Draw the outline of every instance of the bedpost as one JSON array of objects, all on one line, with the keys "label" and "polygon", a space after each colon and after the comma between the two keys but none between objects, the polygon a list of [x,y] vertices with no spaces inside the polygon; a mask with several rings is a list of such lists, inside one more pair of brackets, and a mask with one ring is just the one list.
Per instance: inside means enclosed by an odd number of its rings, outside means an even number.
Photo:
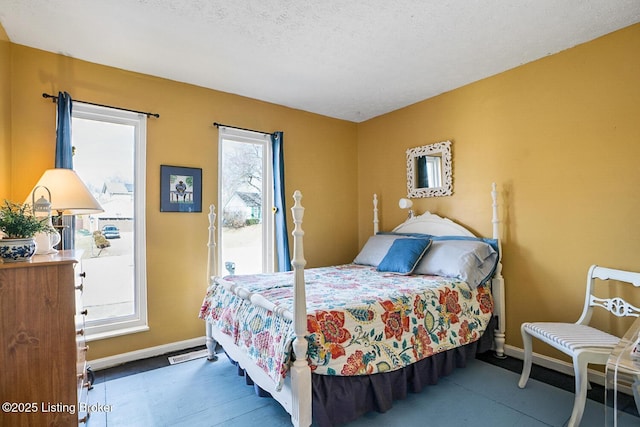
[{"label": "bedpost", "polygon": [[[209,222],[208,249],[207,274],[207,287],[211,284],[213,276],[217,275],[215,232],[215,221],[216,217],[215,210],[215,206],[211,203],[208,218]],[[206,328],[206,340],[205,342],[208,354],[207,358],[209,361],[213,361],[217,360],[216,349],[217,344],[212,335],[212,327],[209,322],[205,322]]]},{"label": "bedpost", "polygon": [[498,241],[499,259],[494,276],[491,283],[494,300],[494,304],[496,308],[494,311],[498,318],[497,326],[494,332],[495,352],[497,358],[507,358],[504,354],[506,322],[505,315],[506,311],[504,289],[504,279],[502,275],[502,252],[500,236],[500,221],[499,219],[496,183],[492,183],[492,192],[491,190],[493,213],[492,221],[493,229],[493,238]]},{"label": "bedpost", "polygon": [[378,203],[377,194],[374,193],[373,198],[373,223],[374,233],[372,234],[376,235],[379,231],[379,227],[378,208]]},{"label": "bedpost", "polygon": [[294,229],[292,233],[294,241],[293,246],[294,255],[291,263],[294,271],[294,305],[293,316],[295,335],[293,343],[293,349],[295,356],[295,360],[290,370],[291,374],[292,404],[291,419],[294,426],[311,426],[312,415],[311,371],[307,361],[307,351],[308,347],[306,338],[307,332],[307,318],[304,268],[307,262],[304,258],[303,241],[304,232],[301,227],[304,211],[300,202],[302,197],[301,191],[296,190],[293,197],[295,201],[294,205],[291,209],[293,217]]}]

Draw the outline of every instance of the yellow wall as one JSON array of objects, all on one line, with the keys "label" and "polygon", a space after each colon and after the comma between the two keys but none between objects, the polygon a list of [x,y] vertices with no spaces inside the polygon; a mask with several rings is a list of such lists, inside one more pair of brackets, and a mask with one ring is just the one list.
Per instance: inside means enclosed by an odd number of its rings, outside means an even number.
[{"label": "yellow wall", "polygon": [[11,112],[11,84],[10,80],[11,74],[11,70],[10,51],[11,45],[2,25],[0,25],[0,202],[8,197],[10,192],[10,156]]},{"label": "yellow wall", "polygon": [[504,276],[506,280],[507,319],[507,343],[521,348],[519,325],[526,320],[577,320],[582,306],[587,268],[593,263],[618,268],[640,271],[640,166],[640,25],[635,25],[590,42],[368,121],[358,127],[359,240],[362,245],[369,232],[369,194],[376,192],[380,198],[381,228],[388,231],[407,215],[397,207],[398,199],[406,196],[406,148],[452,139],[454,196],[413,200],[418,213],[427,210],[454,218],[482,235],[491,236],[491,182],[496,182],[501,193],[503,228]]},{"label": "yellow wall", "polygon": [[[148,119],[147,206],[150,332],[92,343],[89,357],[93,359],[203,335],[203,324],[195,317],[203,295],[206,254],[206,213],[191,215],[158,212],[159,164],[203,167],[205,206],[217,198],[217,131],[211,126],[214,121],[255,129],[285,131],[286,193],[299,189],[305,194],[305,248],[308,267],[349,262],[371,233],[371,194],[379,194],[381,229],[388,230],[403,220],[405,213],[397,207],[398,198],[406,196],[406,149],[448,139],[453,141],[454,196],[414,200],[417,212],[428,210],[454,218],[480,235],[491,235],[490,182],[498,183],[503,223],[504,274],[507,286],[507,344],[520,347],[519,324],[526,320],[575,320],[582,305],[585,273],[591,263],[639,271],[640,230],[638,226],[640,170],[636,165],[640,154],[640,25],[635,25],[593,41],[360,124],[349,123],[220,92],[80,61],[12,44],[8,50],[0,32],[0,126],[0,174],[6,177],[4,156],[11,152],[10,196],[22,201],[43,170],[53,166],[55,106],[40,95],[65,90],[77,99],[161,113],[160,119]],[[622,323],[610,325],[622,333]],[[178,262],[184,266],[180,271],[172,268]],[[550,355],[546,347],[535,350]],[[8,105],[5,93],[12,92]],[[5,134],[10,127],[10,144]]]},{"label": "yellow wall", "polygon": [[[204,336],[204,324],[197,316],[206,286],[207,207],[201,214],[159,213],[159,176],[161,164],[203,168],[203,206],[217,202],[217,130],[213,125],[214,121],[247,128],[269,131],[282,130],[284,134],[286,191],[290,196],[296,188],[303,192],[303,203],[306,208],[304,227],[307,239],[305,255],[310,267],[351,261],[357,251],[357,203],[351,200],[356,192],[356,124],[186,84],[98,65],[18,45],[12,45],[11,58],[13,64],[11,113],[12,123],[11,145],[13,149],[11,179],[12,185],[11,198],[22,201],[45,169],[54,167],[56,104],[42,98],[42,92],[54,94],[61,90],[80,100],[160,113],[160,119],[149,118],[147,129],[147,254],[149,317],[150,331],[91,343],[89,358],[93,359],[192,338]],[[294,200],[287,196],[289,208]]]}]

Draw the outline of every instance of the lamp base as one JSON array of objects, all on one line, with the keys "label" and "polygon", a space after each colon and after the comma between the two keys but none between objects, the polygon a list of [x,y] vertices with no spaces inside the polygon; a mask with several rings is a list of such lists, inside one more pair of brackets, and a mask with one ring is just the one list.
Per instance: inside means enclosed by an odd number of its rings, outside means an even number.
[{"label": "lamp base", "polygon": [[35,254],[41,255],[46,254],[53,254],[58,252],[54,247],[59,243],[61,239],[61,235],[56,232],[52,233],[39,232],[34,236],[36,244],[36,249]]}]

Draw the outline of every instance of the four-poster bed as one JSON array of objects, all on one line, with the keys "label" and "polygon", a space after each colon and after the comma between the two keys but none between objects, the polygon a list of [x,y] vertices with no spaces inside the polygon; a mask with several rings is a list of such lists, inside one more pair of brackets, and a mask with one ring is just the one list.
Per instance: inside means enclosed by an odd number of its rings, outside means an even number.
[{"label": "four-poster bed", "polygon": [[305,270],[303,244],[301,192],[295,191],[292,272],[241,276],[217,277],[215,250],[215,213],[212,205],[209,215],[209,250],[207,274],[210,284],[199,315],[206,321],[206,341],[210,360],[215,360],[217,343],[260,389],[268,393],[289,412],[293,425],[308,426],[314,421],[321,426],[343,423],[371,410],[386,411],[395,399],[403,398],[408,391],[417,391],[464,364],[477,353],[493,348],[499,358],[503,356],[505,323],[504,308],[504,281],[501,274],[497,193],[494,183],[491,194],[493,201],[493,238],[478,238],[465,228],[447,219],[428,213],[409,219],[389,233],[378,233],[377,199],[374,195],[374,233],[352,264]]}]

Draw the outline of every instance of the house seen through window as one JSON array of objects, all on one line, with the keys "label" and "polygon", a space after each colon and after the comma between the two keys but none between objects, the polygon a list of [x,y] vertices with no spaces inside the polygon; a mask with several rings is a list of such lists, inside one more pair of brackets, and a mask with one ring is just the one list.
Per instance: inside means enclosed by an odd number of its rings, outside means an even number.
[{"label": "house seen through window", "polygon": [[262,133],[230,128],[220,128],[219,137],[219,204],[220,208],[218,213],[220,217],[218,235],[219,246],[218,253],[220,274],[249,274],[274,271],[273,258],[274,232],[272,208],[273,204],[273,186],[270,136]]}]

